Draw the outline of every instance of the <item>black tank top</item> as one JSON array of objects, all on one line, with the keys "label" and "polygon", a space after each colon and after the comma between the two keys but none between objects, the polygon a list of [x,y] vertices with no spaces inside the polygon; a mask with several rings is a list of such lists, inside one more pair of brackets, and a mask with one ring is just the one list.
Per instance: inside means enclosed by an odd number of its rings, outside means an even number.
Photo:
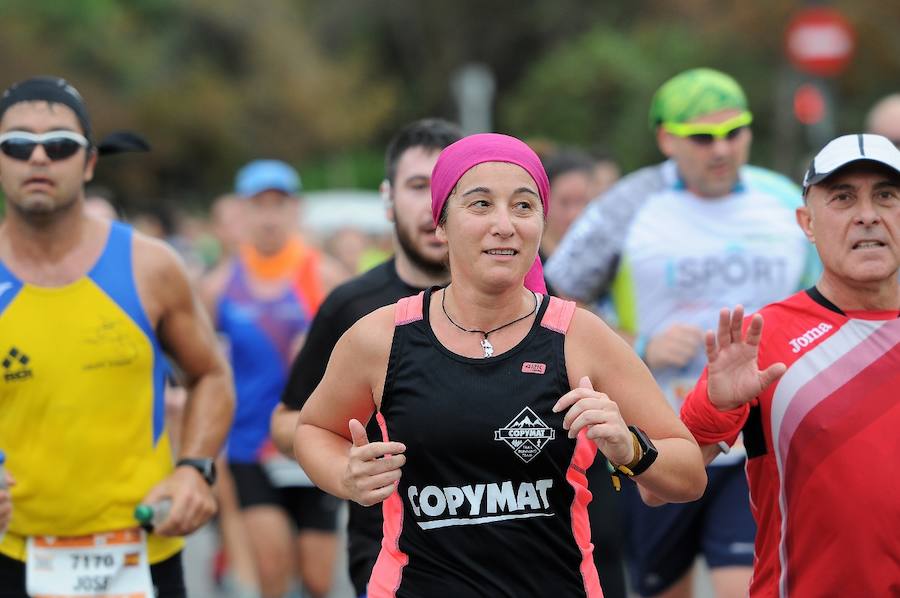
[{"label": "black tank top", "polygon": [[575,308],[574,303],[545,297],[527,337],[510,350],[488,359],[470,358],[452,353],[437,340],[428,321],[429,304],[435,288],[397,303],[395,328],[380,411],[377,415],[384,438],[405,443],[407,460],[396,492],[383,504],[385,522],[382,548],[368,587],[369,598],[395,597],[602,597],[593,559],[586,505],[591,500],[584,474],[597,452],[596,445],[582,436],[577,440],[569,439],[562,425],[564,414],[550,411],[558,399],[570,390],[564,355],[565,332]]}]

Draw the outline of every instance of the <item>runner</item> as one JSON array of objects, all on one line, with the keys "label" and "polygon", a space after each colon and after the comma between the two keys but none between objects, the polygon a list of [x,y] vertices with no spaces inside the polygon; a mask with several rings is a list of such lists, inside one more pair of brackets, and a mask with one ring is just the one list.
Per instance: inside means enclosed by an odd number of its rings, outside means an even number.
[{"label": "runner", "polygon": [[[750,114],[742,88],[730,77],[712,69],[694,69],[679,74],[662,85],[651,102],[650,119],[660,150],[670,159],[626,176],[597,202],[592,203],[570,229],[547,264],[547,279],[560,294],[591,304],[603,296],[611,296],[615,320],[644,359],[676,412],[704,366],[702,330],[713,326],[721,302],[742,303],[755,309],[812,283],[815,259],[795,220],[794,209],[801,204],[799,189],[779,174],[746,165],[752,138]],[[647,508],[631,487],[626,487],[632,587],[641,595],[686,598],[692,595],[692,569],[698,554],[706,560],[718,598],[744,597],[751,573],[755,527],[748,504],[743,451],[740,447],[711,464],[708,491],[698,503]]]},{"label": "runner", "polygon": [[243,232],[243,208],[241,198],[228,194],[216,198],[210,206],[210,228],[218,246],[215,262],[211,270],[233,258],[238,252],[242,242]]},{"label": "runner", "polygon": [[595,175],[596,163],[588,154],[572,148],[562,148],[544,159],[550,185],[551,198],[554,209],[547,219],[547,226],[541,241],[541,253],[543,260],[551,255],[568,229],[595,196],[591,194],[596,186]]},{"label": "runner", "polygon": [[866,132],[886,137],[896,145],[900,145],[900,93],[894,93],[881,98],[870,110],[865,119],[866,127]]},{"label": "runner", "polygon": [[[430,192],[431,173],[440,151],[461,136],[457,126],[441,119],[423,119],[409,124],[398,132],[388,145],[385,160],[386,177],[380,189],[386,204],[388,218],[394,222],[394,258],[339,287],[328,296],[314,319],[302,350],[294,362],[289,381],[272,421],[272,435],[280,449],[287,454],[293,455],[293,439],[300,410],[323,376],[331,353],[340,336],[362,317],[378,308],[415,294],[432,285],[445,284],[450,278],[445,266],[446,245],[435,237],[431,213]],[[350,577],[358,596],[364,596],[368,580],[381,546],[383,521],[379,507],[367,507],[351,502],[348,524],[348,563]],[[373,418],[367,427],[370,437],[380,433],[377,423]]]},{"label": "runner", "polygon": [[[383,501],[385,539],[368,587],[368,596],[602,596],[592,557],[586,505],[590,498],[584,475],[598,449],[650,491],[667,495],[670,500],[693,500],[701,496],[706,480],[697,448],[669,409],[646,369],[617,335],[592,314],[544,294],[537,253],[548,205],[548,181],[538,158],[522,141],[504,135],[484,134],[464,138],[443,150],[432,174],[432,214],[438,237],[447,242],[452,285],[433,289],[373,312],[356,323],[337,343],[324,378],[302,410],[293,447],[302,465],[322,489],[368,506]],[[383,441],[369,443],[363,424],[377,410]],[[647,430],[627,426],[629,420]]]},{"label": "runner", "polygon": [[804,206],[798,210],[798,221],[824,263],[824,272],[814,287],[767,306],[742,323],[743,308],[721,311],[717,334],[705,334],[709,366],[683,406],[682,417],[701,444],[707,461],[732,444],[742,430],[748,454],[747,471],[754,514],[759,525],[751,597],[856,596],[897,596],[900,592],[900,534],[900,488],[897,461],[900,420],[900,290],[897,279],[900,262],[900,152],[884,136],[846,135],[829,142],[814,159],[804,179]]},{"label": "runner", "polygon": [[312,596],[323,596],[330,591],[337,548],[336,530],[339,501],[315,488],[295,463],[278,453],[270,441],[269,422],[287,379],[288,368],[323,297],[323,259],[317,250],[303,243],[297,233],[300,178],[294,169],[282,161],[256,160],[239,170],[236,180],[236,194],[241,197],[247,242],[240,247],[236,256],[211,273],[203,284],[203,296],[218,330],[223,335],[234,372],[237,395],[236,418],[228,439],[227,458],[242,511],[244,523],[255,557],[263,597],[279,597],[287,593],[297,577]]},{"label": "runner", "polygon": [[[83,185],[92,179],[97,160],[87,110],[79,93],[63,79],[39,76],[13,85],[0,98],[0,183],[6,198],[6,218],[0,227],[0,331],[3,377],[0,381],[0,447],[7,455],[7,468],[17,482],[11,489],[13,512],[9,528],[0,545],[0,597],[26,598],[26,594],[66,596],[82,593],[177,598],[185,595],[180,556],[183,535],[193,532],[215,513],[215,504],[210,487],[216,478],[212,458],[221,447],[233,413],[231,374],[217,347],[215,335],[190,288],[183,265],[167,245],[136,233],[125,225],[86,214]],[[164,351],[173,357],[185,375],[190,392],[183,423],[179,458],[174,469],[163,403]],[[147,538],[137,526],[133,511],[139,503],[157,504],[165,498],[172,502],[168,515]]]}]

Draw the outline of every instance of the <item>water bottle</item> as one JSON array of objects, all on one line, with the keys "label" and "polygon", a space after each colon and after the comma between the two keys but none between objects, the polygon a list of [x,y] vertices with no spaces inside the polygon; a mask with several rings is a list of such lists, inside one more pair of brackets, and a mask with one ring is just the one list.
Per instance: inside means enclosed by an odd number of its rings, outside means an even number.
[{"label": "water bottle", "polygon": [[173,501],[169,498],[164,498],[154,503],[148,504],[140,504],[135,508],[134,517],[147,532],[152,532],[155,527],[159,525],[168,517]]}]

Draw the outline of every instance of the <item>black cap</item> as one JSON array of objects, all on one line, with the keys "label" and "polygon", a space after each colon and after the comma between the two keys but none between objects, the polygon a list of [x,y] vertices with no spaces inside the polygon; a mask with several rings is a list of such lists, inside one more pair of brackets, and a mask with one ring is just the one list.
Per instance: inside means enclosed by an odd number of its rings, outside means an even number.
[{"label": "black cap", "polygon": [[77,117],[82,128],[84,136],[90,141],[92,132],[90,120],[84,100],[78,91],[63,78],[52,76],[37,76],[13,84],[5,90],[0,98],[0,119],[10,107],[21,102],[34,101],[43,101],[62,104],[73,110]]},{"label": "black cap", "polygon": [[151,147],[147,140],[141,135],[133,131],[121,130],[108,134],[97,143],[97,149],[100,156],[129,152],[146,152],[150,151]]}]

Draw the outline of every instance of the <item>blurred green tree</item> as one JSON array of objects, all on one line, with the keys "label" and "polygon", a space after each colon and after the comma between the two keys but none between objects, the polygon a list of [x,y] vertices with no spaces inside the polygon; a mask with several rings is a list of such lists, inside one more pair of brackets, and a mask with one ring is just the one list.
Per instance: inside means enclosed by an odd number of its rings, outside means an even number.
[{"label": "blurred green tree", "polygon": [[[308,188],[343,186],[375,187],[382,175],[381,157],[385,141],[400,124],[426,115],[456,117],[449,81],[454,71],[470,61],[486,64],[496,75],[495,128],[511,134],[590,146],[604,144],[629,169],[660,159],[645,119],[651,94],[664,79],[685,68],[704,65],[726,70],[745,86],[755,115],[753,161],[795,175],[798,158],[811,149],[789,115],[792,75],[783,56],[783,32],[792,13],[805,3],[768,0],[737,4],[700,0],[637,0],[633,2],[482,0],[359,1],[268,0],[256,3],[215,0],[0,0],[0,86],[36,74],[58,74],[71,80],[87,98],[98,135],[127,127],[147,136],[155,149],[148,155],[111,157],[101,164],[97,177],[120,194],[120,201],[139,208],[165,198],[180,205],[202,205],[231,187],[233,173],[242,163],[256,157],[278,157],[298,166]],[[834,0],[857,28],[858,50],[850,70],[829,83],[837,103],[836,132],[859,130],[865,111],[877,97],[900,88],[900,41],[894,32],[900,19],[900,3],[871,0]]]}]

